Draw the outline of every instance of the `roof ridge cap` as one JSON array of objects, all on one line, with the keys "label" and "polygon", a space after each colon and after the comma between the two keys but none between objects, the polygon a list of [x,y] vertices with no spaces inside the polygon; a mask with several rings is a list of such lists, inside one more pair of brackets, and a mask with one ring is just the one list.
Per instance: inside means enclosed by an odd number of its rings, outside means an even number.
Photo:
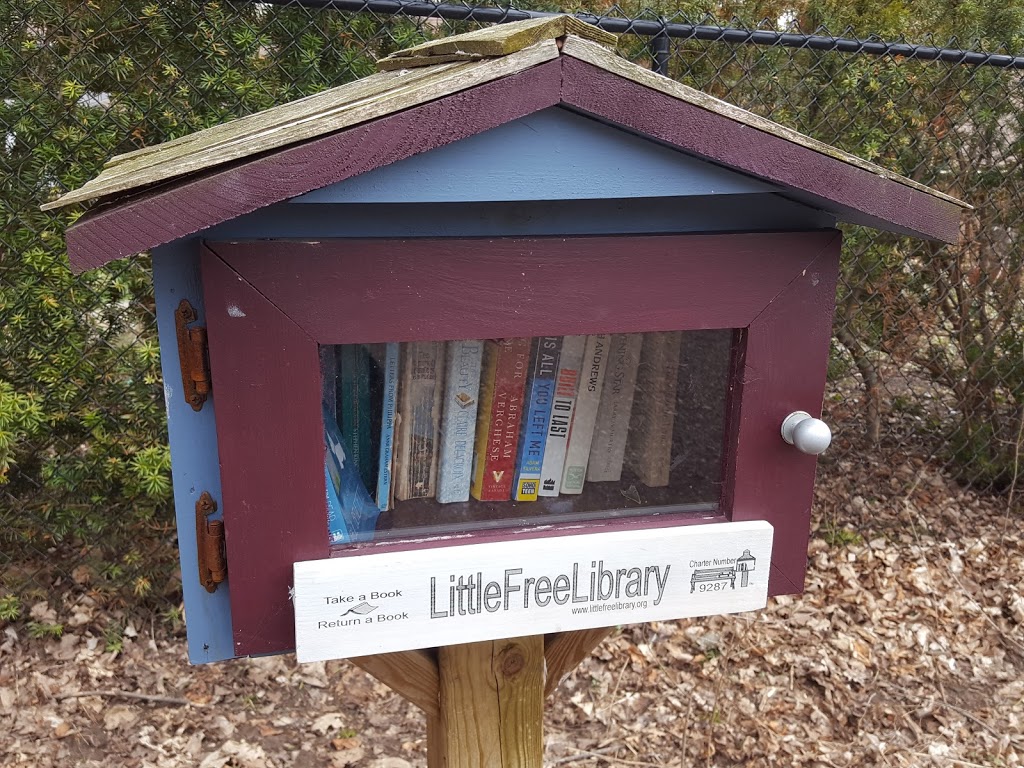
[{"label": "roof ridge cap", "polygon": [[617,43],[617,36],[568,14],[553,14],[481,28],[464,33],[434,40],[394,52],[376,62],[380,70],[406,69],[456,61],[471,61],[506,56],[546,40],[563,38],[570,34],[606,47],[614,47]]}]

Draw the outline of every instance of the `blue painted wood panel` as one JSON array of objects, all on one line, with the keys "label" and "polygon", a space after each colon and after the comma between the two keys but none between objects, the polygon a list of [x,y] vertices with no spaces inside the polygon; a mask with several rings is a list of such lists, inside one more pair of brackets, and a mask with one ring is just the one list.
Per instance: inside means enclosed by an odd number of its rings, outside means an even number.
[{"label": "blue painted wood panel", "polygon": [[448,145],[294,198],[293,203],[385,203],[556,200],[745,194],[778,191],[776,187],[555,106]]},{"label": "blue painted wood panel", "polygon": [[[186,619],[189,658],[192,663],[206,663],[234,657],[228,589],[228,582],[221,583],[213,594],[209,593],[199,584],[196,539],[195,505],[203,491],[208,491],[220,505],[220,475],[214,414],[215,394],[208,399],[201,411],[195,412],[183,398],[174,317],[174,312],[182,298],[187,299],[197,311],[200,323],[205,322],[203,295],[200,283],[198,249],[194,241],[178,241],[155,250],[153,254],[154,286],[171,455],[174,497]],[[223,512],[220,508],[213,518],[219,518]]]},{"label": "blue painted wood panel", "polygon": [[200,235],[208,239],[344,237],[475,237],[752,231],[784,231],[834,228],[835,218],[828,213],[787,200],[776,194],[683,197],[486,203],[392,204],[327,204],[294,206],[284,202],[207,230]]}]

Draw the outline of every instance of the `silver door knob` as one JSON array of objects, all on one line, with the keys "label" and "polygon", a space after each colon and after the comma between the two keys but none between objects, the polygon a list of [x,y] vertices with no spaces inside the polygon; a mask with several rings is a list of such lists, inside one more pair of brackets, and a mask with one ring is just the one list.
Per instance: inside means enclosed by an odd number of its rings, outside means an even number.
[{"label": "silver door knob", "polygon": [[805,454],[816,455],[823,453],[830,445],[832,434],[827,424],[803,411],[797,411],[788,415],[782,424],[781,433],[784,440]]}]

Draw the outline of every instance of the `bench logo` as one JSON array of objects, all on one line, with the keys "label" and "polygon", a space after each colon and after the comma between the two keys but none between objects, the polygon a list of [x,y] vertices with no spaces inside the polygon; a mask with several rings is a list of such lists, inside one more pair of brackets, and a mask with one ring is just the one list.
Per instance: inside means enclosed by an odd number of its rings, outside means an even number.
[{"label": "bench logo", "polygon": [[736,590],[736,581],[738,576],[740,581],[740,588],[745,588],[749,586],[749,574],[755,570],[756,560],[751,554],[749,549],[745,549],[739,558],[716,558],[705,560],[690,560],[690,567],[694,569],[690,579],[690,593],[698,592],[713,592],[722,591],[727,588]]}]

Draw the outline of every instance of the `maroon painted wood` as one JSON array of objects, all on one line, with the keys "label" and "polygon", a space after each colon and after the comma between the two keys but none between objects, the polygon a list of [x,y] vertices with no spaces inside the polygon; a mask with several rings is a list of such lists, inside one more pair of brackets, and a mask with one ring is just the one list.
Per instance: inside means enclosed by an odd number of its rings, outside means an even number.
[{"label": "maroon painted wood", "polygon": [[[203,268],[221,458],[233,621],[239,655],[289,650],[293,642],[292,614],[286,595],[293,561],[442,544],[430,541],[373,543],[345,552],[328,552],[324,481],[318,344],[389,340],[736,327],[747,328],[741,409],[736,413],[726,453],[737,457],[727,470],[723,511],[734,519],[769,519],[776,527],[770,593],[798,592],[803,579],[815,461],[781,442],[778,426],[791,409],[819,413],[827,361],[839,239],[836,231],[776,234],[462,240],[214,243],[203,254]],[[510,529],[470,533],[458,543],[712,522],[722,515],[688,514],[567,525],[543,532]],[[452,283],[468,272],[487,298],[467,305]],[[487,275],[499,285],[517,275],[519,280],[500,292],[486,287]],[[557,274],[559,290],[541,283]]]},{"label": "maroon painted wood", "polygon": [[214,392],[213,396],[221,467],[222,499],[229,567],[228,579],[236,654],[245,655],[273,652],[293,648],[294,618],[288,596],[293,561],[327,557],[324,450],[318,346],[312,338],[205,248],[201,262]]},{"label": "maroon painted wood", "polygon": [[809,263],[808,249],[818,252],[836,237],[834,231],[805,233],[547,238],[376,240],[336,240],[306,243],[275,241],[212,244],[213,250],[319,342],[331,344],[450,339],[744,327]]},{"label": "maroon painted wood", "polygon": [[561,65],[557,59],[503,79],[485,84],[375,121],[222,169],[211,170],[195,179],[162,187],[140,197],[106,206],[82,218],[67,230],[67,247],[72,270],[80,272],[160,245],[276,203],[473,135],[559,103]]},{"label": "maroon painted wood", "polygon": [[67,230],[67,245],[72,269],[80,272],[188,235],[258,209],[475,134],[559,103],[732,168],[790,188],[796,198],[858,223],[954,243],[959,237],[960,208],[956,205],[650,89],[564,55],[526,71],[353,128],[165,186],[109,204],[85,216]]},{"label": "maroon painted wood", "polygon": [[908,234],[957,243],[961,210],[959,206],[751,127],[653,90],[571,57],[561,57],[563,69],[562,103],[692,153],[755,176],[814,196],[827,211],[842,207],[841,217],[883,230],[896,229]]},{"label": "maroon painted wood", "polygon": [[732,401],[739,404],[734,445],[726,455],[733,457],[726,467],[724,504],[734,520],[768,520],[775,528],[769,593],[775,595],[803,591],[816,457],[803,454],[782,441],[779,428],[787,415],[800,409],[819,417],[827,370],[841,238],[837,233],[828,245],[748,327],[739,390]]}]

